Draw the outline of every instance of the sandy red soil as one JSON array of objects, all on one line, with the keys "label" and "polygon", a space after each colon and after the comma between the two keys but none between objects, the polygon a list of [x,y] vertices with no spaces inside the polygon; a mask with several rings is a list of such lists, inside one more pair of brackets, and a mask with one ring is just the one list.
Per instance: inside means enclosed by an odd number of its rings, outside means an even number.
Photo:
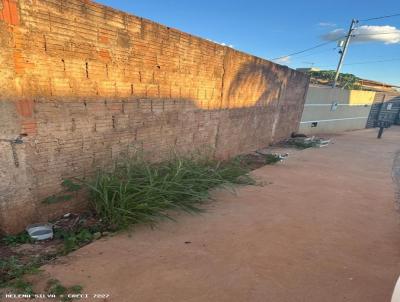
[{"label": "sandy red soil", "polygon": [[61,263],[45,266],[46,273],[66,285],[81,284],[87,294],[109,294],[109,298],[99,301],[178,302],[210,301],[223,302],[286,301],[323,302],[332,301],[377,302],[389,301],[396,280],[400,272],[400,236],[399,213],[394,209],[395,187],[391,175],[393,161],[396,151],[400,150],[400,127],[393,127],[385,132],[381,140],[376,140],[376,130],[362,130],[333,137],[333,143],[326,148],[292,151],[287,162],[254,170],[252,174],[267,185],[261,186],[249,186],[238,188],[236,195],[223,191],[215,193],[216,201],[207,206],[207,212],[197,216],[177,214],[177,222],[161,222],[155,230],[144,226],[136,228],[129,234],[121,234],[97,241],[61,259]]}]

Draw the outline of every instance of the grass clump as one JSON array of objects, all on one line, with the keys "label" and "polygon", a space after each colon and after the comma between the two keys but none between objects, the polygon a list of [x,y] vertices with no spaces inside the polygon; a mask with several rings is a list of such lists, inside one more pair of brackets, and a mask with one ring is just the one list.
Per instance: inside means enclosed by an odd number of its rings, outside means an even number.
[{"label": "grass clump", "polygon": [[5,245],[10,246],[16,246],[20,244],[29,243],[33,243],[34,241],[29,235],[27,232],[23,232],[16,235],[10,235],[4,236],[1,240]]},{"label": "grass clump", "polygon": [[70,294],[80,294],[82,291],[83,287],[79,285],[75,285],[70,287],[63,286],[60,281],[56,279],[51,279],[47,281],[47,288],[46,293],[50,295],[54,295],[56,297],[61,299],[61,301],[72,301],[73,299]]},{"label": "grass clump", "polygon": [[2,286],[4,287],[8,287],[13,289],[17,294],[34,295],[35,293],[33,289],[33,285],[29,282],[26,281],[22,278],[16,278],[9,282],[8,282],[6,286]]},{"label": "grass clump", "polygon": [[37,259],[33,259],[27,263],[23,263],[17,256],[12,256],[7,259],[0,259],[0,287],[5,285],[8,280],[21,278],[24,274],[31,273],[37,273],[41,262]]},{"label": "grass clump", "polygon": [[91,199],[94,210],[104,223],[111,229],[122,229],[136,223],[145,222],[153,223],[160,217],[169,217],[166,211],[177,209],[192,213],[201,211],[199,205],[210,197],[209,190],[218,186],[227,186],[238,183],[253,183],[251,179],[247,174],[249,170],[243,166],[239,159],[222,162],[210,159],[183,158],[176,156],[170,160],[160,163],[150,163],[139,158],[133,159],[122,164],[117,165],[113,172],[100,172],[92,183],[87,183],[91,195]]},{"label": "grass clump", "polygon": [[55,235],[54,233],[56,239],[61,239],[63,242],[63,246],[64,244],[63,251],[62,249],[61,254],[67,254],[76,249],[92,241],[94,238],[93,232],[90,231],[92,230],[85,228],[81,228],[83,229],[73,230],[65,230],[59,229],[55,230]]},{"label": "grass clump", "polygon": [[[39,272],[39,267],[42,263],[40,258],[34,258],[27,262],[23,262],[15,256],[12,256],[5,260],[0,260],[0,289],[4,288],[13,290],[14,293],[28,295],[34,297],[35,293],[33,288],[33,284],[24,278],[26,274],[34,274]],[[62,301],[72,301],[73,299],[68,297],[68,294],[79,294],[82,290],[82,286],[76,285],[69,287],[64,287],[57,279],[50,279],[47,283],[47,288],[46,293],[54,295],[61,298]],[[2,293],[0,293],[0,301],[1,297]]]},{"label": "grass clump", "polygon": [[28,294],[30,295],[34,293],[31,283],[24,280],[23,278],[25,274],[34,274],[39,272],[40,261],[36,258],[32,259],[27,263],[23,263],[17,256],[12,256],[7,259],[0,259],[0,288],[10,288],[14,289],[17,293],[22,294]]}]

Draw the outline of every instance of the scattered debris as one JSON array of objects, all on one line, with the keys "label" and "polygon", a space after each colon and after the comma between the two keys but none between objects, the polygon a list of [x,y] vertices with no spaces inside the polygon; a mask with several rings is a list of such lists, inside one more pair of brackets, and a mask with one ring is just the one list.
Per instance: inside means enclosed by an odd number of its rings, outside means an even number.
[{"label": "scattered debris", "polygon": [[45,223],[47,224],[35,224],[29,225],[26,229],[29,235],[32,239],[41,241],[42,240],[48,240],[53,238],[53,228],[51,224]]},{"label": "scattered debris", "polygon": [[95,240],[99,239],[102,235],[100,232],[97,232],[93,234],[93,239]]},{"label": "scattered debris", "polygon": [[78,215],[70,213],[66,214],[61,218],[55,222],[54,223],[54,228],[57,229],[71,230],[75,228],[78,225],[81,218],[79,215]]},{"label": "scattered debris", "polygon": [[[85,212],[80,214],[68,213],[50,224],[38,224],[28,226],[27,230],[19,234],[5,236],[0,239],[0,288],[11,288],[25,293],[29,293],[30,285],[22,279],[23,275],[37,271],[40,266],[53,260],[59,256],[64,255],[80,247],[109,234],[109,232],[104,232],[100,222],[91,213]],[[48,236],[47,240],[39,236]]]},{"label": "scattered debris", "polygon": [[284,153],[282,154],[278,154],[278,155],[281,160],[281,161],[287,158],[289,155],[288,153]]},{"label": "scattered debris", "polygon": [[277,153],[273,153],[271,154],[267,154],[265,157],[265,163],[268,164],[274,164],[278,162],[281,162],[288,157],[288,153],[281,154]]},{"label": "scattered debris", "polygon": [[330,142],[331,141],[330,139],[318,138],[312,137],[316,143],[317,145],[317,147],[323,147],[327,146]]},{"label": "scattered debris", "polygon": [[242,162],[246,165],[251,169],[256,169],[261,167],[265,165],[269,165],[281,162],[289,156],[289,154],[287,153],[271,153],[271,150],[265,149],[260,149],[253,153],[245,154],[247,155],[242,155],[241,158]]},{"label": "scattered debris", "polygon": [[313,136],[311,137],[293,137],[283,142],[284,145],[289,146],[293,146],[299,149],[304,149],[314,147],[322,147],[326,146],[330,143],[330,139],[326,139]]}]

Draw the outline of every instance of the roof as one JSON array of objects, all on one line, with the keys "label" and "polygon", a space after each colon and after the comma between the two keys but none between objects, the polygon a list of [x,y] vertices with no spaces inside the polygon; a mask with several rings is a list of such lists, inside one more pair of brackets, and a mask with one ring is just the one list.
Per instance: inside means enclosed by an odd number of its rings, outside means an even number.
[{"label": "roof", "polygon": [[400,88],[400,86],[398,85],[396,85],[385,83],[372,80],[364,79],[358,79],[359,82],[363,85],[372,85],[388,87],[393,87]]}]

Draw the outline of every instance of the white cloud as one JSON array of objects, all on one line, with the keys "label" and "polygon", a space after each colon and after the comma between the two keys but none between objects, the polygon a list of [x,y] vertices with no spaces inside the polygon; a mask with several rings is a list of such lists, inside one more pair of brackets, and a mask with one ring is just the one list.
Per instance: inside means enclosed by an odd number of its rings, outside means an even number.
[{"label": "white cloud", "polygon": [[[371,26],[365,25],[357,28],[353,31],[353,35],[350,41],[357,42],[382,42],[386,44],[395,44],[400,43],[400,30],[393,26],[385,25],[387,26]],[[341,28],[340,29],[336,29],[322,36],[323,40],[332,41],[337,40],[347,35],[347,31]]]},{"label": "white cloud", "polygon": [[290,58],[290,56],[287,56],[274,60],[274,62],[282,65],[286,65],[290,63],[291,56]]},{"label": "white cloud", "polygon": [[343,28],[339,28],[331,31],[330,32],[323,35],[322,34],[322,39],[328,41],[333,41],[337,40],[342,37],[346,35],[345,30]]},{"label": "white cloud", "polygon": [[233,48],[233,45],[231,44],[222,43],[214,42],[223,46],[227,46],[228,47]]},{"label": "white cloud", "polygon": [[327,22],[319,22],[318,25],[322,27],[336,27],[336,24],[335,23]]},{"label": "white cloud", "polygon": [[219,42],[209,39],[205,39],[207,40],[214,43],[219,44],[223,46],[227,46],[228,47],[233,48],[235,47],[231,44],[227,44],[223,42],[221,42],[223,43]]}]

